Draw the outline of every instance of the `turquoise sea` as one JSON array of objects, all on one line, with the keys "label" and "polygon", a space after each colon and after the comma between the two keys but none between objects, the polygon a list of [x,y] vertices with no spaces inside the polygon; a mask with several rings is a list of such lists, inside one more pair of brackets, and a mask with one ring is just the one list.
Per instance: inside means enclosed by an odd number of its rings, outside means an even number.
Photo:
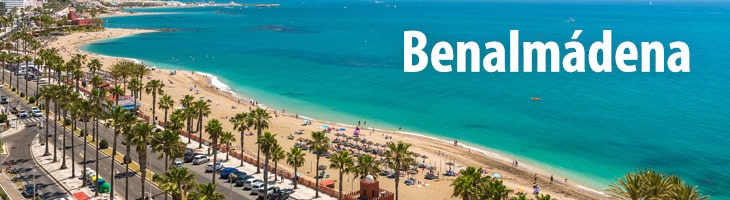
[{"label": "turquoise sea", "polygon": [[[730,63],[726,48],[730,48],[730,5],[726,2],[652,1],[594,2],[590,1],[541,2],[519,1],[402,1],[336,1],[332,0],[316,1],[266,0],[258,3],[282,3],[278,8],[209,7],[193,8],[135,9],[147,12],[172,12],[176,14],[107,18],[107,27],[177,30],[102,41],[83,47],[88,51],[106,55],[135,58],[157,67],[200,71],[213,74],[237,92],[254,98],[274,108],[285,108],[287,112],[340,123],[356,124],[358,120],[366,120],[370,126],[425,134],[489,148],[517,158],[521,162],[541,166],[561,177],[566,176],[595,188],[603,189],[618,176],[644,167],[682,176],[716,199],[730,199],[730,144]],[[586,47],[600,39],[602,29],[613,30],[613,48],[621,41],[661,41],[667,50],[670,42],[685,41],[691,51],[691,73],[436,73],[431,67],[419,73],[403,73],[403,30],[420,30],[428,36],[430,48],[437,41],[476,41],[481,44],[497,40],[507,46],[511,29],[520,30],[520,41],[555,41],[562,46],[577,28],[584,31],[579,39]],[[532,96],[541,96],[540,102],[530,101]]]}]

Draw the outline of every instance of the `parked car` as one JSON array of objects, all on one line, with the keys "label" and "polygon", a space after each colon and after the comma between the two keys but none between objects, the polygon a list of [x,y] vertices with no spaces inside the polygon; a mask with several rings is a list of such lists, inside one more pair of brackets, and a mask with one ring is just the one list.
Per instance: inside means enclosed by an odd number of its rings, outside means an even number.
[{"label": "parked car", "polygon": [[217,171],[222,168],[222,164],[219,162],[216,162],[212,163],[208,163],[205,170],[206,173],[210,172],[214,172]]},{"label": "parked car", "polygon": [[201,153],[194,153],[190,152],[192,153],[186,153],[184,156],[184,160],[182,161],[187,162],[193,162],[193,161],[195,157],[196,156],[201,155],[205,155]]},{"label": "parked car", "polygon": [[12,107],[11,109],[11,113],[13,114],[17,114],[19,111],[20,110],[16,107]]},{"label": "parked car", "polygon": [[266,196],[272,196],[276,193],[281,193],[281,191],[279,187],[271,187],[267,188],[266,192],[262,191],[263,189],[262,187],[259,192],[257,194],[260,198],[264,198],[266,194]]},{"label": "parked car", "polygon": [[27,111],[25,110],[20,110],[19,114],[17,115],[21,118],[27,118],[29,115]]},{"label": "parked car", "polygon": [[228,179],[228,176],[233,173],[239,172],[239,170],[235,168],[225,167],[227,168],[223,168],[219,171],[220,177],[220,179]]},{"label": "parked car", "polygon": [[246,176],[238,176],[235,181],[235,186],[237,187],[244,186],[245,182],[248,180],[254,179],[253,178],[253,177],[249,175],[244,175]]},{"label": "parked car", "polygon": [[209,159],[207,155],[196,155],[193,159],[192,161],[194,165],[198,165],[209,162]]},{"label": "parked car", "polygon": [[33,184],[27,184],[24,186],[23,195],[25,197],[33,197],[35,194],[35,188]]},{"label": "parked car", "polygon": [[264,186],[263,181],[262,182],[258,182],[252,183],[251,188],[251,193],[249,194],[253,195],[257,195],[260,191],[261,190],[262,190]]},{"label": "parked car", "polygon": [[4,96],[1,96],[0,99],[0,104],[8,104],[8,98]]},{"label": "parked car", "polygon": [[254,184],[256,183],[260,183],[263,184],[263,180],[259,179],[249,179],[245,181],[243,186],[243,190],[250,190],[252,189]]},{"label": "parked car", "polygon": [[181,161],[175,160],[177,161],[174,161],[172,166],[177,168],[178,167],[183,167],[183,162]]},{"label": "parked car", "polygon": [[31,112],[31,116],[36,117],[42,117],[43,115],[42,111],[38,110],[32,110]]}]

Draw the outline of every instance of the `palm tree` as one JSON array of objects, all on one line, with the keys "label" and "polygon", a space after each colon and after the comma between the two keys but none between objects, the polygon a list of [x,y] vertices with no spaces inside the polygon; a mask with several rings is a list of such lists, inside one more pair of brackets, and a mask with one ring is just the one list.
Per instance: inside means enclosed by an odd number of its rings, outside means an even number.
[{"label": "palm tree", "polygon": [[162,190],[173,195],[173,199],[188,200],[188,192],[198,185],[195,181],[195,176],[189,172],[188,168],[181,167],[179,168],[173,168],[165,172],[161,175],[157,174],[154,175],[152,180],[159,185]]},{"label": "palm tree", "polygon": [[170,95],[164,94],[161,98],[159,102],[159,108],[164,110],[164,119],[163,123],[167,126],[168,112],[168,110],[174,106],[174,101]]},{"label": "palm tree", "polygon": [[481,182],[487,184],[479,185],[482,187],[478,187],[480,191],[479,196],[486,196],[490,199],[507,199],[509,194],[513,191],[512,190],[507,188],[503,183],[502,180],[496,180],[490,181],[490,177],[485,177],[481,178],[487,180]]},{"label": "palm tree", "polygon": [[[93,105],[91,101],[82,99],[80,103],[79,102],[79,107],[81,114],[82,121],[84,122],[84,127],[82,136],[84,144],[83,145],[83,169],[86,169],[87,165],[87,136],[89,132],[88,129],[88,123],[89,119],[92,115],[93,109],[92,107]],[[83,180],[87,180],[86,173],[83,173],[82,176],[83,176]],[[82,186],[86,186],[86,182],[88,181],[82,181]]]},{"label": "palm tree", "polygon": [[[114,133],[113,141],[112,143],[113,145],[111,159],[112,159],[110,172],[115,173],[114,168],[115,165],[114,160],[117,150],[117,139],[124,129],[127,126],[132,123],[128,119],[131,114],[124,109],[118,106],[114,106],[109,115],[111,120],[107,122],[107,126],[112,128]],[[114,188],[114,176],[112,176],[111,181],[110,196],[113,196]]]},{"label": "palm tree", "polygon": [[[212,144],[213,160],[214,164],[218,162],[217,159],[218,144],[220,140],[220,136],[223,134],[221,122],[217,119],[211,119],[206,126],[205,129],[209,136],[209,138],[212,142]],[[215,183],[215,179],[216,175],[215,173],[212,173],[212,182],[210,183]]]},{"label": "palm tree", "polygon": [[156,98],[158,94],[159,95],[164,94],[164,93],[163,89],[165,85],[159,80],[150,80],[145,87],[145,92],[148,94],[152,94],[153,99],[152,104],[153,104],[152,109],[152,115],[151,120],[153,125],[157,124],[155,112],[156,108],[155,106],[156,102]]},{"label": "palm tree", "polygon": [[217,184],[213,183],[209,183],[207,184],[198,184],[197,187],[197,192],[194,192],[190,194],[190,199],[201,200],[225,200],[225,196],[221,193],[215,192]]},{"label": "palm tree", "polygon": [[[186,130],[188,134],[192,134],[192,121],[194,117],[194,113],[192,107],[194,99],[195,98],[191,95],[185,95],[180,101],[181,105],[184,107],[184,111],[183,115],[186,121],[186,125],[187,129]],[[188,137],[188,144],[191,143],[191,137]]]},{"label": "palm tree", "polygon": [[[69,97],[69,102],[66,104],[65,109],[69,112],[71,119],[72,123],[71,134],[76,130],[76,121],[82,116],[83,108],[81,108],[81,103],[84,99],[80,98],[78,93],[72,93]],[[75,156],[71,156],[72,160],[71,165],[72,172],[71,177],[75,177]],[[71,142],[71,155],[76,155],[75,152],[75,141],[72,137]]]},{"label": "palm tree", "polygon": [[[73,93],[72,89],[66,85],[65,85],[61,87],[60,86],[57,95],[57,107],[62,110],[63,122],[61,123],[65,126],[67,118],[64,116],[68,116],[69,111],[66,106],[68,104],[72,101],[72,96],[67,94],[75,94],[78,99],[78,93]],[[60,169],[67,169],[66,162],[66,128],[62,128],[63,143],[62,146],[62,161]]]},{"label": "palm tree", "polygon": [[[90,108],[91,112],[89,112],[90,116],[93,117],[94,122],[93,129],[93,139],[95,142],[96,147],[99,147],[100,141],[98,135],[99,131],[99,122],[103,119],[105,119],[109,116],[103,111],[107,110],[111,110],[109,106],[109,102],[106,98],[106,91],[100,88],[99,88],[102,82],[100,77],[97,75],[92,78],[92,83],[94,84],[94,88],[89,96],[89,100],[92,106]],[[95,171],[99,171],[99,162],[97,162],[99,159],[99,151],[95,151]],[[95,196],[99,196],[98,190],[95,190]]]},{"label": "palm tree", "polygon": [[114,85],[110,91],[109,91],[111,95],[115,98],[115,106],[118,106],[119,98],[119,97],[124,95],[125,93],[125,89],[118,85]]},{"label": "palm tree", "polygon": [[[247,125],[250,127],[255,127],[257,131],[257,137],[260,137],[264,129],[268,129],[269,125],[269,121],[271,117],[267,111],[261,108],[257,108],[247,115],[250,119],[247,121],[251,122]],[[257,147],[257,169],[256,173],[260,173],[260,156],[261,148],[259,144]]]},{"label": "palm tree", "polygon": [[129,84],[127,84],[127,89],[130,89],[131,94],[133,97],[134,98],[133,103],[135,106],[135,108],[140,109],[138,108],[137,107],[137,101],[139,92],[143,89],[143,85],[144,86],[140,80],[141,79],[134,78],[130,80]]},{"label": "palm tree", "polygon": [[364,179],[367,175],[371,175],[375,178],[377,178],[379,171],[380,173],[380,168],[378,167],[379,163],[375,160],[375,158],[369,154],[365,154],[357,157],[357,165],[353,168],[352,173],[357,177],[360,179]]},{"label": "palm tree", "polygon": [[[268,191],[268,173],[269,159],[271,155],[271,152],[275,145],[276,147],[277,145],[276,134],[273,134],[267,131],[262,135],[258,137],[257,138],[257,143],[261,150],[265,155],[265,168],[263,177],[264,179],[264,189],[261,191]],[[264,200],[268,200],[268,195],[264,195]]]},{"label": "palm tree", "polygon": [[123,142],[126,142],[126,152],[123,158],[123,162],[125,166],[124,179],[125,177],[125,198],[128,198],[129,178],[128,173],[129,175],[129,166],[132,162],[131,153],[131,149],[134,144],[132,141],[136,134],[139,134],[135,126],[140,123],[133,115],[129,114],[124,116],[120,119],[116,119],[122,122],[129,122],[123,125],[120,132],[123,138]]},{"label": "palm tree", "polygon": [[228,149],[226,152],[226,162],[227,160],[228,162],[231,149],[231,143],[236,141],[235,135],[234,135],[230,132],[226,131],[221,134],[219,140],[221,144],[225,144],[227,149]]},{"label": "palm tree", "polygon": [[179,141],[179,134],[175,131],[169,129],[153,135],[151,142],[151,147],[153,152],[160,153],[157,159],[165,158],[165,170],[169,169],[169,160],[181,157],[184,152],[185,145]]},{"label": "palm tree", "polygon": [[[452,197],[461,197],[463,200],[478,199],[478,186],[483,180],[481,177],[483,170],[482,168],[477,169],[473,166],[469,166],[465,169],[461,170],[458,177],[454,179],[450,186],[454,187],[453,194],[452,192]],[[398,176],[396,173],[396,177]]]},{"label": "palm tree", "polygon": [[[325,133],[321,131],[314,131],[316,132],[312,132],[312,140],[309,141],[310,149],[311,151],[315,151],[314,153],[316,156],[316,165],[318,168],[319,164],[319,161],[321,156],[327,153],[329,148],[329,138],[325,136]],[[319,198],[319,180],[321,177],[320,173],[317,171],[315,179],[316,179],[315,188],[315,198]]]},{"label": "palm tree", "polygon": [[274,175],[275,180],[273,181],[277,181],[276,171],[277,173],[278,171],[278,162],[286,157],[286,154],[281,146],[277,144],[270,150],[270,153],[271,161],[275,162],[274,163],[274,167],[275,177]]},{"label": "palm tree", "polygon": [[101,70],[102,66],[103,66],[101,62],[98,59],[94,58],[88,63],[87,67],[92,74],[91,77],[95,76],[97,71]]},{"label": "palm tree", "polygon": [[133,136],[130,141],[129,145],[133,145],[137,147],[135,149],[139,156],[139,160],[141,171],[141,192],[144,197],[145,193],[145,187],[147,168],[147,145],[155,129],[153,125],[145,123],[138,123],[134,125],[133,131]]},{"label": "palm tree", "polygon": [[687,184],[676,175],[667,175],[655,170],[645,169],[641,169],[637,172],[631,172],[618,179],[618,182],[609,184],[609,190],[615,197],[635,200],[642,199],[706,199],[710,196],[705,196],[700,193],[697,188]]},{"label": "palm tree", "polygon": [[294,176],[293,181],[294,185],[294,189],[297,189],[297,184],[298,180],[297,169],[305,164],[305,153],[298,147],[295,146],[291,148],[290,152],[287,152],[287,164],[291,165],[294,169]]},{"label": "palm tree", "polygon": [[[199,100],[194,103],[193,108],[194,111],[198,117],[198,126],[199,138],[202,139],[202,131],[203,117],[207,117],[211,112],[210,106],[207,102],[203,100]],[[202,143],[201,141],[198,148],[202,148]]]},{"label": "palm tree", "polygon": [[[241,151],[242,155],[246,149],[244,149],[245,133],[249,128],[248,124],[250,124],[248,121],[251,119],[246,112],[241,112],[243,113],[239,113],[234,116],[232,121],[234,126],[234,130],[239,131],[241,140],[240,141]],[[240,166],[243,166],[243,159],[240,159]]]},{"label": "palm tree", "polygon": [[339,194],[339,199],[341,200],[342,198],[343,190],[342,192],[343,176],[344,174],[348,174],[351,172],[354,165],[354,162],[348,151],[341,151],[337,153],[336,153],[330,157],[330,168],[335,169],[337,169],[339,173],[339,190],[338,188]]},{"label": "palm tree", "polygon": [[391,163],[390,163],[392,167],[395,167],[394,172],[395,170],[395,200],[398,200],[399,189],[398,191],[400,173],[404,166],[406,167],[414,161],[412,154],[414,154],[407,149],[412,145],[401,141],[396,142],[398,143],[388,143],[388,152],[386,152],[387,158]]},{"label": "palm tree", "polygon": [[43,107],[45,111],[45,126],[44,124],[46,134],[45,138],[45,151],[43,155],[43,156],[47,156],[50,155],[48,142],[49,130],[49,121],[50,101],[53,99],[54,95],[53,87],[48,85],[40,88],[39,87],[40,94],[40,98],[44,100],[45,102]]},{"label": "palm tree", "polygon": [[[80,70],[82,69],[73,69],[72,74],[71,72],[71,76],[75,81],[75,85],[74,87],[76,92],[78,92],[80,87],[81,87],[80,83],[81,77],[82,79],[84,75],[83,71]],[[27,78],[26,81],[27,83]],[[26,86],[27,88],[27,85]]]},{"label": "palm tree", "polygon": [[550,200],[552,199],[550,195],[548,194],[541,194],[536,196],[536,200]]}]

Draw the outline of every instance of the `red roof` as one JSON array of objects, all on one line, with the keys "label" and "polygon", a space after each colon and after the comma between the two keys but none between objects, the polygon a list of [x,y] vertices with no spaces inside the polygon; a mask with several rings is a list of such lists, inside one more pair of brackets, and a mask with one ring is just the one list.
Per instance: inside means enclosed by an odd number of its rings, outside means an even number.
[{"label": "red roof", "polygon": [[327,187],[334,187],[334,182],[335,184],[334,180],[323,180],[325,181],[321,181],[320,184],[321,185]]}]

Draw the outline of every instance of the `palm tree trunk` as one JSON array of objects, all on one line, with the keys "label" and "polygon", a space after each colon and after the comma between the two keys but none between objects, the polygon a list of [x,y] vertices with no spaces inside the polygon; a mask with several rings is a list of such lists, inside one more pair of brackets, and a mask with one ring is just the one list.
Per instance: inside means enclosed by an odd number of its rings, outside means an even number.
[{"label": "palm tree trunk", "polygon": [[[96,149],[97,147],[95,158],[95,171],[98,171],[99,169],[99,153],[101,150],[100,145],[100,141],[98,137],[99,120],[97,115],[94,118],[96,124],[94,130],[93,129],[94,135],[94,140],[96,143]],[[94,182],[95,192],[95,196],[99,197],[98,186],[98,182]]]},{"label": "palm tree trunk", "polygon": [[298,182],[297,177],[297,173],[298,167],[295,166],[294,169],[294,176],[292,177],[292,181],[294,185],[294,189],[298,189],[297,184]]},{"label": "palm tree trunk", "polygon": [[318,152],[316,157],[315,180],[315,198],[319,198],[319,168],[318,170],[319,165],[319,161],[320,157]]},{"label": "palm tree trunk", "polygon": [[[45,117],[45,133],[46,131],[45,138],[45,151],[43,155],[43,156],[47,156],[50,155],[48,141],[49,131],[50,127],[49,126],[50,100],[46,100],[45,103],[46,116]],[[54,127],[55,129],[55,126]]]},{"label": "palm tree trunk", "polygon": [[[87,144],[86,135],[88,135],[88,121],[87,119],[84,123],[84,129],[82,138],[84,143],[83,148],[83,169],[85,170],[87,166],[87,153],[86,155],[87,148],[86,150]],[[87,186],[87,181],[88,177],[86,177],[86,173],[82,174],[82,178],[83,176],[82,186]]]},{"label": "palm tree trunk", "polygon": [[[147,153],[145,148],[145,152],[143,152],[140,156],[140,158],[143,160],[140,160],[141,168],[142,169],[141,172],[142,177],[141,180],[141,189],[143,200],[145,196],[145,185],[147,169],[146,165],[146,161]],[[141,145],[145,145],[147,144],[143,144]]]},{"label": "palm tree trunk", "polygon": [[[260,166],[259,168],[260,162],[260,144],[257,143],[257,162],[256,167],[257,165],[257,172],[255,173],[260,173]],[[262,131],[260,127],[257,126],[257,138],[261,136],[261,131]]]},{"label": "palm tree trunk", "polygon": [[125,176],[124,174],[125,180],[125,199],[129,199],[129,194],[128,190],[129,186],[129,178],[128,180],[129,174],[129,164],[132,162],[127,162],[127,158],[131,159],[130,155],[131,151],[131,145],[130,141],[127,141],[127,145],[126,152],[125,156],[123,160],[125,165]]},{"label": "palm tree trunk", "polygon": [[[269,160],[269,156],[268,152],[265,156],[265,163],[264,168],[265,166],[264,173],[264,191],[263,189],[264,195],[264,200],[268,200],[268,173],[269,169],[268,168]],[[259,192],[261,192],[260,190]]]},{"label": "palm tree trunk", "polygon": [[241,132],[240,142],[241,146],[240,153],[241,153],[240,166],[243,166],[244,158],[243,160],[244,153],[243,155],[244,151],[245,132]]},{"label": "palm tree trunk", "polygon": [[216,141],[213,141],[213,160],[213,166],[212,179],[212,183],[215,184],[216,177],[216,173],[217,153],[217,146]]},{"label": "palm tree trunk", "polygon": [[115,156],[117,151],[117,144],[118,130],[114,130],[113,147],[113,151],[111,157],[111,170],[110,170],[112,174],[110,188],[110,197],[113,197],[115,181],[115,179],[114,175],[116,172],[114,169],[115,160]]},{"label": "palm tree trunk", "polygon": [[399,162],[396,163],[396,168],[395,173],[396,171],[395,180],[395,200],[398,200],[398,196],[399,192],[398,190],[400,173],[401,163]]},{"label": "palm tree trunk", "polygon": [[167,126],[168,120],[167,122],[168,112],[169,109],[165,109],[164,114],[164,119],[163,124],[164,122],[163,126],[164,124],[163,128],[164,130],[168,129],[164,126]]},{"label": "palm tree trunk", "polygon": [[[57,127],[59,126],[55,125],[54,128],[54,135],[53,137],[54,143],[53,162],[57,162]],[[55,111],[54,114],[54,122],[56,122],[57,123],[59,119],[58,104],[56,101],[54,104]]]},{"label": "palm tree trunk", "polygon": [[340,172],[339,177],[339,200],[342,200],[343,193],[342,189],[343,185],[342,181],[343,179],[343,174],[344,173]]},{"label": "palm tree trunk", "polygon": [[[66,163],[66,143],[66,137],[65,118],[63,118],[62,123],[63,127],[62,128],[63,141],[62,142],[62,163],[60,169],[65,169],[67,168]],[[66,116],[66,111],[64,111],[63,116]]]},{"label": "palm tree trunk", "polygon": [[155,112],[156,110],[156,101],[155,103],[156,99],[156,93],[153,93],[157,91],[155,91],[153,91],[152,97],[153,95],[153,100],[152,104],[153,104],[152,110],[152,114],[151,119],[153,127],[154,126],[157,124]]},{"label": "palm tree trunk", "polygon": [[[186,126],[188,135],[188,139],[187,143],[189,144],[191,143],[192,129],[192,118],[186,117]],[[186,107],[186,109],[189,109],[189,107]]]},{"label": "palm tree trunk", "polygon": [[71,177],[74,178],[75,176],[75,147],[74,149],[75,145],[74,138],[73,139],[74,132],[73,132],[76,128],[76,120],[72,118],[72,124],[71,135],[72,133],[71,142],[71,156],[72,160],[71,165],[72,173]]},{"label": "palm tree trunk", "polygon": [[197,130],[199,134],[199,140],[200,138],[199,145],[199,149],[202,148],[202,117],[203,117],[201,113],[199,116]]},{"label": "palm tree trunk", "polygon": [[278,167],[278,162],[274,162],[275,167],[273,173],[274,171],[275,179],[274,181],[278,181],[278,175],[277,177]]}]

